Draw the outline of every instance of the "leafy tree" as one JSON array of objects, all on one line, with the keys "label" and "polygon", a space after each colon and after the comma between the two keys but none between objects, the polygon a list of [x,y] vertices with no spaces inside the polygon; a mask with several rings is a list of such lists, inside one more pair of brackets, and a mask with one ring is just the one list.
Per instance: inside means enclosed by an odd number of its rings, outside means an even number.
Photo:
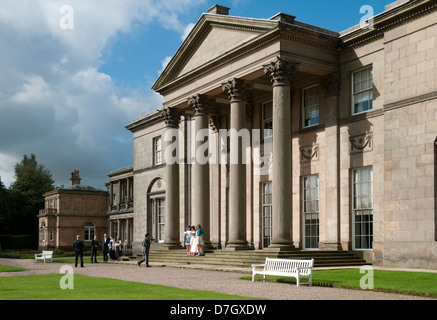
[{"label": "leafy tree", "polygon": [[49,170],[37,162],[34,153],[30,157],[24,155],[23,160],[15,166],[15,181],[10,188],[8,197],[8,203],[10,215],[13,220],[11,228],[12,233],[22,233],[33,234],[37,232],[38,220],[37,215],[39,210],[43,208],[44,204],[43,194],[54,189],[54,181]]}]

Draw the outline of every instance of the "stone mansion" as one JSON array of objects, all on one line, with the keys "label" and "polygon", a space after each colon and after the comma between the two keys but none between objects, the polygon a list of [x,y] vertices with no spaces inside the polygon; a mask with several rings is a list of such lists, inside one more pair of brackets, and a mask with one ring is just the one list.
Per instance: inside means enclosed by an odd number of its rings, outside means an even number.
[{"label": "stone mansion", "polygon": [[153,89],[163,96],[163,105],[125,126],[133,133],[134,165],[109,173],[109,233],[119,235],[134,253],[141,253],[141,242],[145,232],[151,233],[157,241],[156,247],[170,249],[183,247],[185,226],[200,224],[205,232],[205,246],[227,250],[350,250],[377,265],[430,268],[437,267],[437,2],[430,0],[401,0],[386,6],[385,10],[367,22],[339,33],[301,22],[294,16],[280,12],[268,20],[231,16],[228,8],[216,5],[203,14],[154,84]]}]

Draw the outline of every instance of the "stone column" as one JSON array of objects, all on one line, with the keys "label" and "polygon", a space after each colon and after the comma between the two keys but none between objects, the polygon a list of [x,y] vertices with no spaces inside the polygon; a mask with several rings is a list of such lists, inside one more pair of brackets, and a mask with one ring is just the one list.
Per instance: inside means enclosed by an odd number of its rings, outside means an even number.
[{"label": "stone column", "polygon": [[[195,138],[195,153],[193,169],[194,173],[194,199],[192,219],[192,224],[196,225],[200,224],[204,233],[204,249],[211,248],[210,233],[210,196],[209,159],[205,159],[205,155],[199,150],[203,150],[204,144],[210,142],[207,134],[209,131],[209,122],[208,117],[211,101],[208,97],[201,95],[195,95],[187,101],[195,113],[195,133],[193,138]],[[199,133],[205,135],[198,136]],[[205,140],[200,140],[201,136]]]},{"label": "stone column", "polygon": [[163,142],[164,160],[166,164],[164,176],[165,176],[166,188],[165,215],[165,238],[163,246],[163,249],[178,249],[182,247],[180,242],[179,231],[180,200],[179,189],[179,165],[177,161],[173,161],[173,163],[168,163],[165,154],[166,149],[174,142],[172,141],[165,141],[172,137],[176,140],[179,123],[180,113],[176,110],[172,108],[167,108],[160,110],[161,117],[163,117],[166,125],[166,134],[167,138],[162,139]]},{"label": "stone column", "polygon": [[269,75],[271,79],[273,88],[273,166],[272,189],[272,242],[268,249],[281,250],[289,250],[294,248],[291,229],[292,223],[292,184],[291,180],[292,166],[291,143],[291,103],[290,97],[291,79],[299,65],[282,59],[278,57],[276,61],[264,67],[265,73]]},{"label": "stone column", "polygon": [[248,246],[246,230],[246,198],[246,166],[243,160],[246,151],[240,143],[238,134],[241,130],[246,128],[246,102],[244,98],[246,89],[243,81],[239,79],[234,79],[222,84],[223,90],[227,92],[229,97],[230,103],[230,163],[229,186],[230,202],[229,211],[229,237],[226,249],[233,250],[244,250],[249,248]]},{"label": "stone column", "polygon": [[325,192],[325,204],[324,217],[320,216],[320,236],[319,238],[320,248],[326,250],[341,250],[340,237],[340,230],[339,189],[339,135],[339,129],[338,125],[339,113],[339,98],[341,78],[341,74],[332,74],[323,81],[325,96],[325,104],[326,114],[325,125],[326,147]]}]

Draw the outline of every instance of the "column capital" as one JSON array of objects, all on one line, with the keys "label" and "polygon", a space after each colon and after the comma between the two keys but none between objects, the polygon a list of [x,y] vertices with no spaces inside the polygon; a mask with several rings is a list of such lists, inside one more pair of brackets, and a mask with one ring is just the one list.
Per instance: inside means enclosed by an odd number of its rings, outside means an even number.
[{"label": "column capital", "polygon": [[322,82],[324,87],[326,96],[330,97],[331,96],[335,96],[340,94],[341,84],[341,73],[333,73],[324,78]]},{"label": "column capital", "polygon": [[197,94],[188,99],[188,103],[190,107],[194,110],[195,114],[195,116],[205,116],[209,114],[210,112],[211,106],[213,103],[213,98],[205,95],[199,94]]},{"label": "column capital", "polygon": [[224,83],[222,83],[222,87],[223,91],[227,92],[230,102],[241,101],[245,101],[247,100],[247,96],[249,92],[250,86],[250,84],[249,84],[243,80],[238,78],[234,78]]},{"label": "column capital", "polygon": [[167,127],[176,128],[180,127],[179,126],[179,120],[182,114],[182,112],[173,108],[167,107],[159,110],[160,115],[164,120]]},{"label": "column capital", "polygon": [[274,86],[282,85],[285,86],[289,86],[291,82],[292,77],[298,69],[300,63],[294,62],[277,57],[277,61],[273,61],[269,64],[264,66],[264,70],[265,74],[269,75],[270,79]]}]

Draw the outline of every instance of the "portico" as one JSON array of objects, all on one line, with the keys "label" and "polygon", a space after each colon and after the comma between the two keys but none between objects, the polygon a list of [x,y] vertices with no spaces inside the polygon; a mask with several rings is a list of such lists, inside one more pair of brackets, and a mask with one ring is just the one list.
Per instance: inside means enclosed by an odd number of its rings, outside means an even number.
[{"label": "portico", "polygon": [[[294,89],[308,83],[318,82],[324,77],[337,71],[335,46],[336,34],[325,30],[314,31],[293,22],[295,17],[284,14],[280,14],[268,20],[231,17],[225,14],[204,14],[156,82],[152,88],[164,97],[163,116],[170,112],[177,114],[181,123],[190,119],[191,139],[195,140],[192,155],[192,195],[190,199],[193,210],[188,220],[181,211],[177,217],[177,203],[182,203],[178,192],[166,193],[167,207],[166,224],[170,218],[179,221],[179,231],[190,222],[194,225],[200,224],[204,230],[206,245],[223,247],[229,250],[242,250],[257,247],[272,250],[290,250],[295,248],[293,231],[300,222],[299,213],[294,214],[292,202],[293,186],[292,127],[293,119],[292,108],[298,108],[292,94]],[[258,165],[252,159],[256,145],[252,138],[248,146],[243,145],[242,137],[238,137],[242,130],[259,130],[262,139],[258,152],[262,155],[267,143],[263,136],[265,120],[263,115],[264,103],[270,101],[272,105],[272,116],[271,127],[273,131],[272,164],[269,172],[258,175],[256,170]],[[272,183],[272,200],[271,225],[258,214],[262,205],[260,198],[261,185],[265,182]],[[219,150],[227,160],[225,164],[200,163],[197,154],[203,154],[206,141],[210,150]],[[168,185],[179,186],[184,184],[185,175],[170,172],[175,164],[167,164]],[[211,45],[222,40],[226,42],[226,52],[211,51]],[[262,246],[263,230],[268,230],[271,241],[267,247]],[[229,130],[228,143],[223,142],[219,130]],[[311,47],[322,47],[326,54],[322,57]],[[169,233],[181,235],[174,225]],[[296,232],[296,239],[300,242],[300,232]],[[210,133],[206,135],[202,133],[211,128]],[[227,145],[228,150],[222,150],[223,145]],[[178,164],[182,168],[188,164]],[[294,215],[298,216],[293,223]],[[193,142],[185,141],[185,145]]]}]

